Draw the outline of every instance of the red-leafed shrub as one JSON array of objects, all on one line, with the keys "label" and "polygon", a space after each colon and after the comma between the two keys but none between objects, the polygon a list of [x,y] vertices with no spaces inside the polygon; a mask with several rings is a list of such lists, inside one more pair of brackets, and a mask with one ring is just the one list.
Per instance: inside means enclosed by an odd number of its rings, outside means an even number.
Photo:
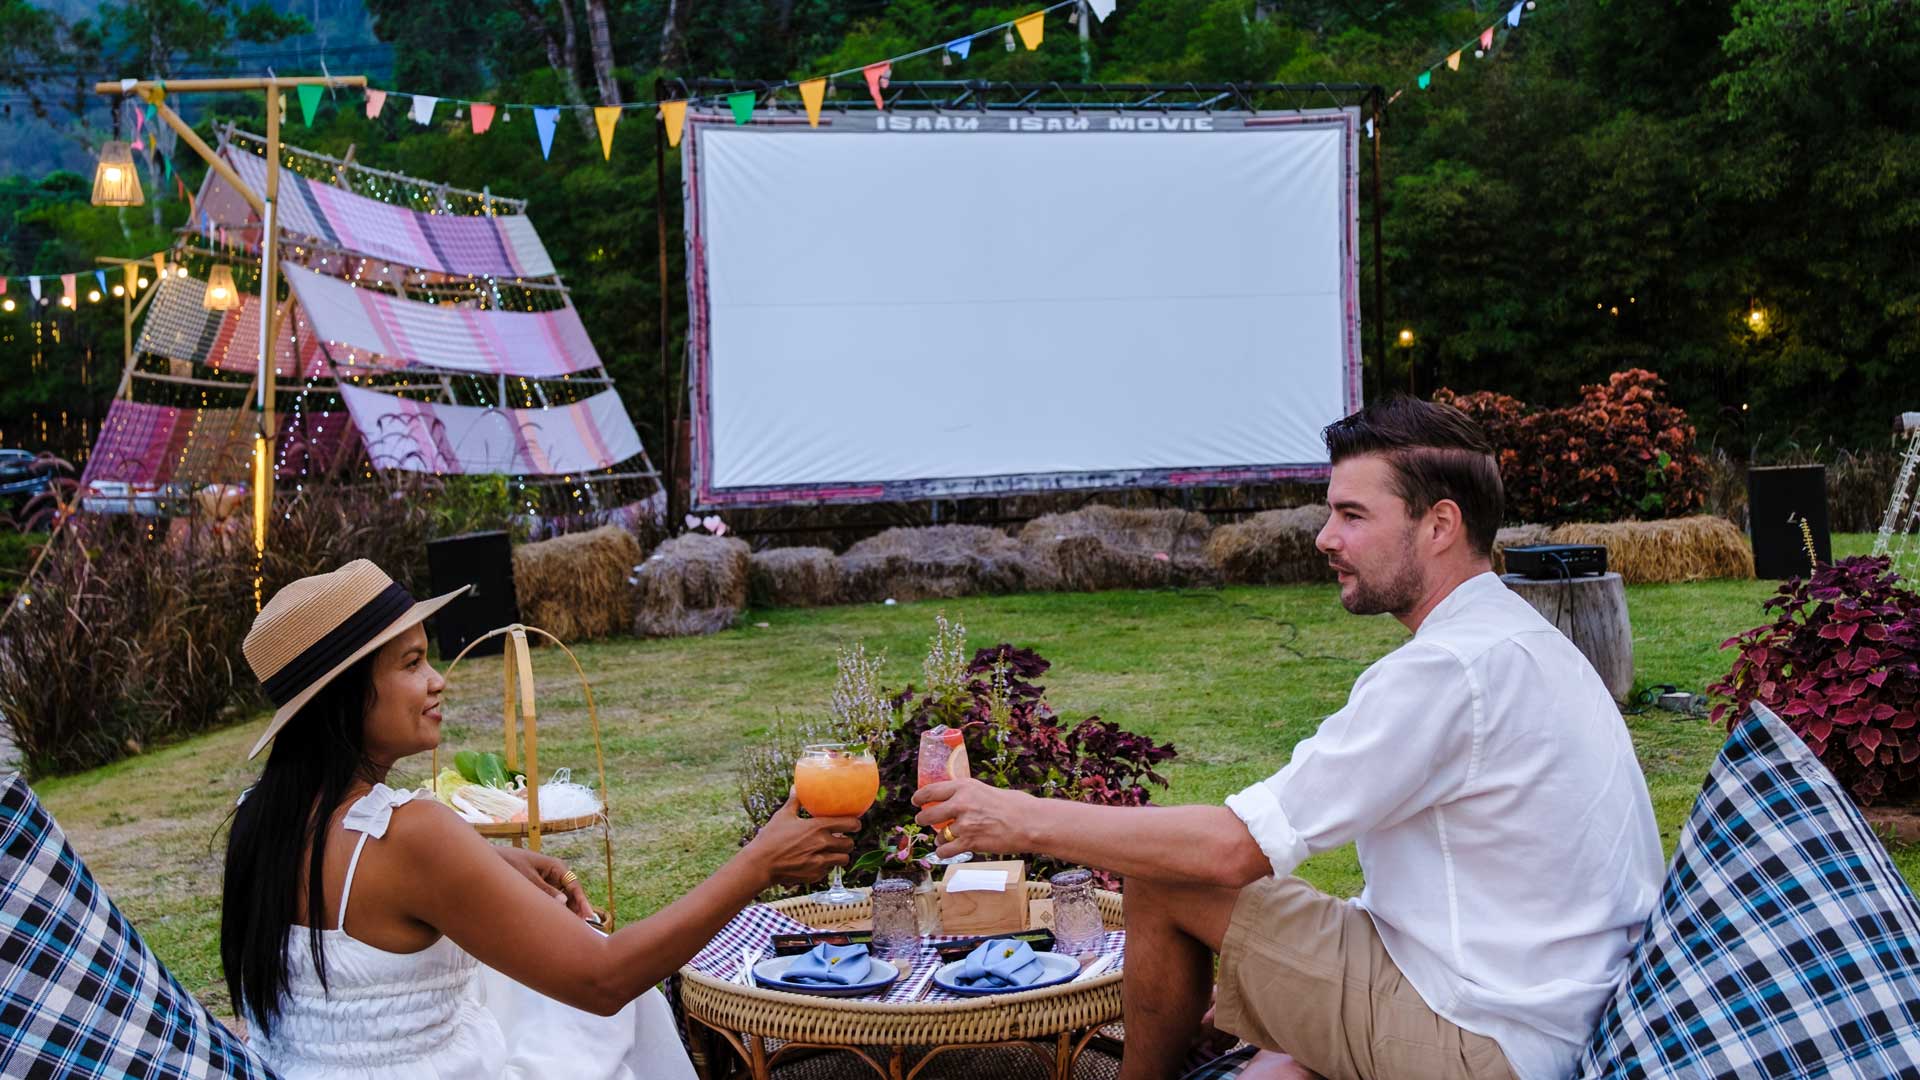
[{"label": "red-leafed shrub", "polygon": [[1714,708],[1713,718],[1735,723],[1755,701],[1771,709],[1799,734],[1860,803],[1911,803],[1920,792],[1920,639],[1920,595],[1901,585],[1887,558],[1859,556],[1820,566],[1809,579],[1790,579],[1766,605],[1778,618],[1722,643],[1741,650],[1729,675],[1708,689],[1732,699]]},{"label": "red-leafed shrub", "polygon": [[1662,381],[1651,372],[1637,369],[1615,373],[1606,383],[1583,386],[1580,403],[1565,408],[1533,409],[1506,395],[1490,392],[1461,395],[1442,389],[1434,400],[1462,409],[1481,424],[1497,448],[1510,520],[1546,523],[1678,517],[1700,511],[1708,478],[1704,463],[1694,449],[1695,431],[1683,411],[1661,397]]}]

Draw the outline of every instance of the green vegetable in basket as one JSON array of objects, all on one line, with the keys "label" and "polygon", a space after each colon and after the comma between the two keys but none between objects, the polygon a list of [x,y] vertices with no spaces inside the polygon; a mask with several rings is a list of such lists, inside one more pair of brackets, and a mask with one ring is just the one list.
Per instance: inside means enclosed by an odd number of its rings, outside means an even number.
[{"label": "green vegetable in basket", "polygon": [[474,751],[459,751],[454,756],[454,767],[462,778],[471,783],[480,783],[478,767],[482,754]]},{"label": "green vegetable in basket", "polygon": [[509,785],[509,780],[504,767],[503,755],[489,752],[482,755],[476,765],[477,782],[485,786],[505,789]]}]

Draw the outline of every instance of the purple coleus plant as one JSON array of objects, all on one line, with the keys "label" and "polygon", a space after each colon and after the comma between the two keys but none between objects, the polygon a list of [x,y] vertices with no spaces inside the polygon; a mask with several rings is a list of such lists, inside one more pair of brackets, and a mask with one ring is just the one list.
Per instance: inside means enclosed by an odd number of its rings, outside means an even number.
[{"label": "purple coleus plant", "polygon": [[1920,795],[1920,596],[1904,584],[1885,557],[1856,556],[1818,567],[1809,578],[1789,580],[1764,605],[1776,618],[1724,642],[1722,648],[1739,648],[1730,674],[1707,689],[1731,700],[1714,708],[1713,718],[1732,726],[1754,702],[1773,710],[1802,738],[1861,804],[1914,802]]}]

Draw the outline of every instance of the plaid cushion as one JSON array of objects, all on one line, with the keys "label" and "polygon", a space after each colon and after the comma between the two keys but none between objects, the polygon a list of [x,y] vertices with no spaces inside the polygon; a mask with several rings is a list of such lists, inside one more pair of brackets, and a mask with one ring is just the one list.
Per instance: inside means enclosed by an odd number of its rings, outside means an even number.
[{"label": "plaid cushion", "polygon": [[1845,791],[1797,736],[1764,707],[1754,706],[1715,761],[1680,841],[1666,882],[1628,971],[1580,1062],[1581,1077],[1920,1077],[1920,907]]},{"label": "plaid cushion", "polygon": [[274,1075],[173,979],[105,894],[25,782],[15,775],[0,786],[0,1076],[26,1078],[151,1078],[155,1080],[224,1077],[266,1078]]}]

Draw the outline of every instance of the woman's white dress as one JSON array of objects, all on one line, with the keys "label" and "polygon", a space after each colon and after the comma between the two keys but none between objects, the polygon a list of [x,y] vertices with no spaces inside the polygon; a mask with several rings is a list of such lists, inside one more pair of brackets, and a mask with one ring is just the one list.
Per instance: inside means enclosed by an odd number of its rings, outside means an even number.
[{"label": "woman's white dress", "polygon": [[367,839],[383,837],[394,809],[422,792],[396,792],[381,783],[347,811],[345,828],[360,832],[341,897],[339,926],[322,931],[329,986],[323,990],[314,968],[307,927],[293,927],[288,938],[289,990],[269,1038],[255,1026],[250,1046],[286,1080],[432,1080],[557,1077],[615,1080],[692,1080],[695,1076],[675,1027],[669,1005],[658,990],[651,990],[612,1017],[602,1017],[561,1004],[486,967],[445,937],[414,953],[393,953],[359,942],[343,930],[354,872]]}]

